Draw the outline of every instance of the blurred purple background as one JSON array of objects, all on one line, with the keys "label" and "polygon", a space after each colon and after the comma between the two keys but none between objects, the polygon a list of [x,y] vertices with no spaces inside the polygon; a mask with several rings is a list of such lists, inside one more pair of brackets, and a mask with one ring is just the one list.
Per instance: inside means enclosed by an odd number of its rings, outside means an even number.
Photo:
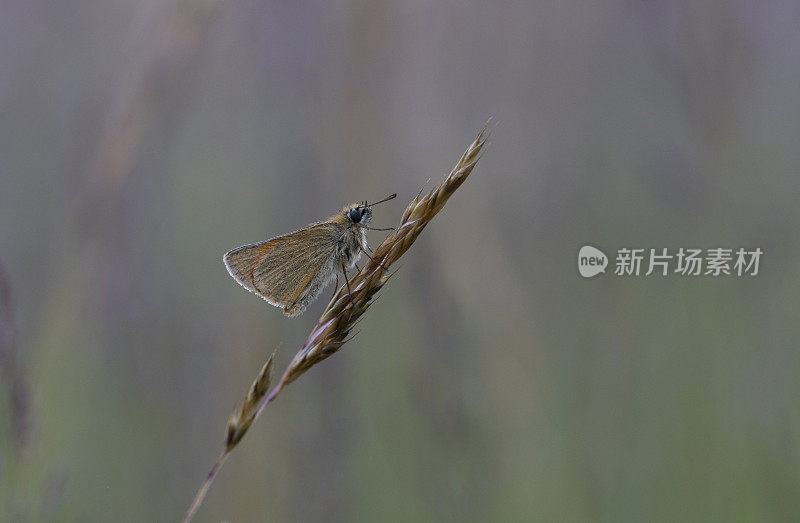
[{"label": "blurred purple background", "polygon": [[[302,317],[292,320],[236,285],[220,261],[227,249],[281,234],[330,215],[347,203],[399,193],[399,199],[376,208],[375,225],[391,226],[428,177],[436,184],[449,170],[490,115],[498,125],[476,170],[410,251],[351,343],[289,387],[256,423],[218,476],[196,521],[797,521],[800,517],[799,197],[800,137],[800,6],[795,2],[341,2],[7,0],[0,5],[0,277],[0,420],[0,519],[11,521],[174,521],[182,515],[221,447],[227,417],[275,346],[279,371],[289,363],[332,293],[330,286]],[[576,271],[576,251],[586,243],[604,248],[759,247],[765,252],[757,277],[601,277],[584,281]]]}]

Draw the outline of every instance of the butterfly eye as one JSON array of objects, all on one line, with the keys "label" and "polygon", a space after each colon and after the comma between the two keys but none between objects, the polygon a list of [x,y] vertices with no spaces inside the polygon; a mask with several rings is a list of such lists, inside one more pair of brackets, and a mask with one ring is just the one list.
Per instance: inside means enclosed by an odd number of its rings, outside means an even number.
[{"label": "butterfly eye", "polygon": [[361,212],[357,209],[353,209],[349,212],[349,216],[352,221],[356,223],[360,222],[361,218]]}]

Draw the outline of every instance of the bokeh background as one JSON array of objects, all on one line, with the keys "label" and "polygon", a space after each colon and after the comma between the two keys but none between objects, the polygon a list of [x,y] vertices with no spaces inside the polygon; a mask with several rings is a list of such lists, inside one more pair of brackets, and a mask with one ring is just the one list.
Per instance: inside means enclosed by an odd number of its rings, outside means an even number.
[{"label": "bokeh background", "polygon": [[[792,1],[581,2],[213,1],[5,0],[0,9],[0,521],[175,521],[181,517],[221,447],[226,419],[274,347],[280,372],[301,345],[333,288],[298,319],[290,319],[235,284],[220,259],[232,247],[274,236],[330,215],[345,203],[399,193],[400,198],[376,209],[375,225],[390,226],[428,177],[437,182],[447,173],[490,115],[498,125],[476,170],[409,252],[351,343],[289,387],[264,413],[226,463],[196,521],[797,521],[800,517],[800,240],[800,96],[800,6]],[[576,251],[587,242],[613,255],[617,248],[758,247],[765,251],[757,277],[599,277],[586,281],[577,274]]]}]

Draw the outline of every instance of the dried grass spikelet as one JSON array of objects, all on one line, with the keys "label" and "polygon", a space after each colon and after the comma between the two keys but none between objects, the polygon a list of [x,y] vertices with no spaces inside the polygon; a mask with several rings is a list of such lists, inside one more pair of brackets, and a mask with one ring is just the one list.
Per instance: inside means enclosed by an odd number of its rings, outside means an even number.
[{"label": "dried grass spikelet", "polygon": [[241,407],[234,409],[229,419],[226,431],[226,450],[229,451],[237,445],[257,416],[259,407],[262,401],[266,396],[269,390],[272,368],[275,352],[273,352],[270,356],[253,383]]},{"label": "dried grass spikelet", "polygon": [[[266,405],[273,401],[283,389],[313,366],[336,352],[345,344],[352,329],[373,302],[376,295],[394,273],[390,273],[370,259],[361,270],[350,280],[352,303],[346,285],[341,286],[331,300],[303,346],[294,357],[277,384],[268,395],[269,379],[274,353],[270,357],[253,383],[243,404],[232,413],[227,426],[225,447],[197,494],[185,517],[184,522],[190,521],[203,499],[214,478],[231,451],[239,442]],[[488,136],[487,123],[443,182],[423,196],[421,191],[405,209],[400,220],[400,225],[375,248],[371,258],[387,268],[397,261],[410,247],[425,227],[442,208],[448,199],[470,174],[480,158]]]}]

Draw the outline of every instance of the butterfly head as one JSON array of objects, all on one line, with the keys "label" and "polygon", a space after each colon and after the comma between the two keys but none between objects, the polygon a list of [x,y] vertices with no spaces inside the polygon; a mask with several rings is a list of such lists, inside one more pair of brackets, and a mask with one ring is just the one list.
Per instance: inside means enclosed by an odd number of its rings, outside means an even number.
[{"label": "butterfly head", "polygon": [[353,224],[368,225],[372,217],[372,211],[365,201],[361,203],[348,205],[343,210],[346,218]]}]

